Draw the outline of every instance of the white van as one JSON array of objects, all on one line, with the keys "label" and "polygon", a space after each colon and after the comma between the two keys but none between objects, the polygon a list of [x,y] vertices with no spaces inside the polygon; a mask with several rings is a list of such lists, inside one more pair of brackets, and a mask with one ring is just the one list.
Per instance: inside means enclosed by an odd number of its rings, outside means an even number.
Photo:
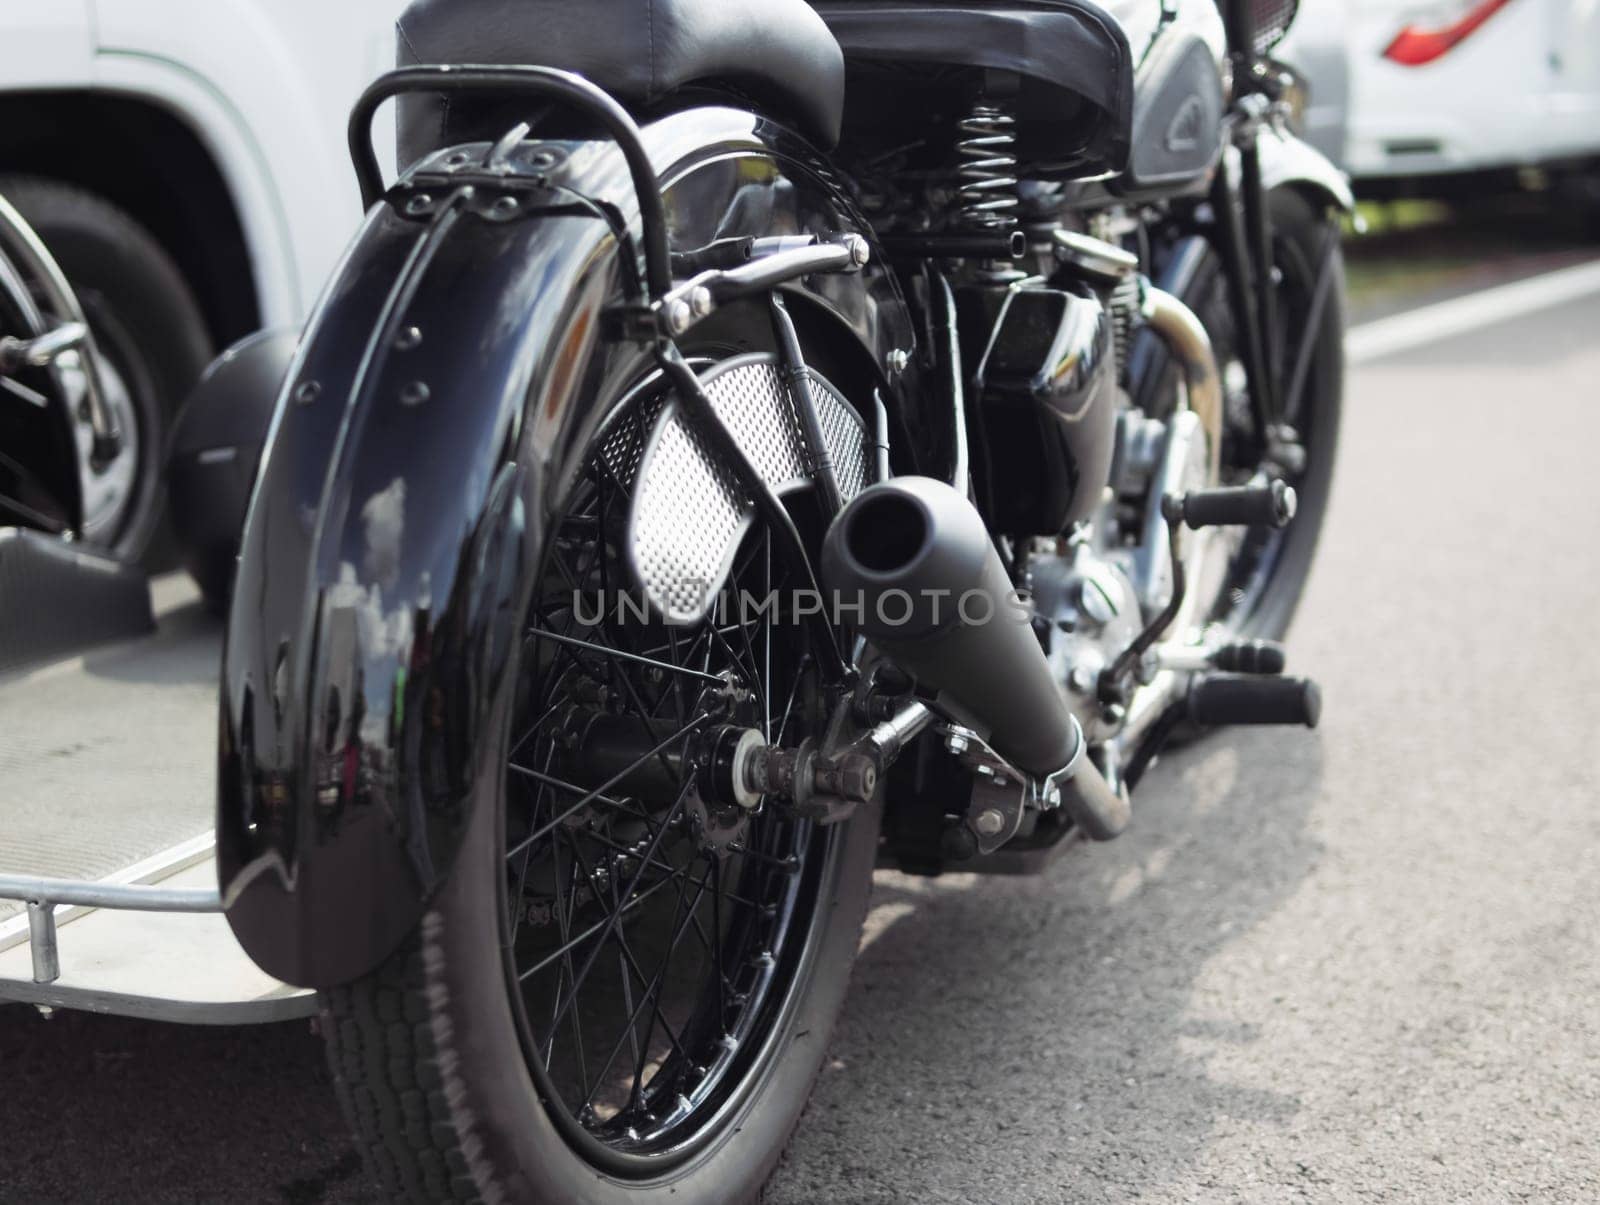
[{"label": "white van", "polygon": [[[173,414],[215,352],[260,328],[300,325],[360,219],[360,203],[345,143],[344,117],[362,88],[394,62],[393,22],[405,0],[15,0],[0,6],[0,191],[40,233],[73,284],[104,354],[107,391],[127,440],[124,455],[140,461],[139,479],[156,479]],[[159,508],[159,494],[140,505]]]}]

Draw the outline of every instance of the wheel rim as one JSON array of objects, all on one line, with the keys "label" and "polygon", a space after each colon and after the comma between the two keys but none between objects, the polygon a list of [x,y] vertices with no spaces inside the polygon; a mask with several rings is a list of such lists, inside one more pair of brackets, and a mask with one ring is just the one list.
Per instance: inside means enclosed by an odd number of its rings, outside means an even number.
[{"label": "wheel rim", "polygon": [[[772,1064],[780,1031],[811,952],[820,916],[821,888],[838,845],[838,830],[795,822],[764,801],[751,811],[720,795],[711,777],[720,733],[755,730],[769,743],[791,748],[818,726],[813,675],[801,625],[784,624],[772,610],[746,623],[722,614],[695,628],[670,628],[614,602],[626,579],[616,547],[625,528],[631,472],[660,398],[643,389],[606,424],[551,532],[530,613],[505,783],[503,948],[525,1059],[549,1115],[578,1154],[612,1175],[647,1179],[693,1156],[736,1119]],[[757,524],[742,543],[729,587],[781,597],[784,578],[764,528]]]}]

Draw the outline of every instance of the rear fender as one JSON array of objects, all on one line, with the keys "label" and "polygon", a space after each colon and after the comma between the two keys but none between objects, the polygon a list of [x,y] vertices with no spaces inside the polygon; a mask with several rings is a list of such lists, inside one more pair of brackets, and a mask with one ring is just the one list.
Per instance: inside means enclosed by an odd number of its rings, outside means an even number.
[{"label": "rear fender", "polygon": [[[375,209],[315,315],[283,389],[244,533],[223,666],[217,858],[227,916],[240,942],[263,969],[288,982],[321,988],[352,980],[377,966],[414,926],[449,871],[470,816],[503,769],[503,741],[522,622],[547,519],[608,403],[650,366],[647,348],[607,337],[605,314],[638,270],[616,230],[637,216],[621,154],[608,143],[546,143],[545,180],[464,190],[447,172],[450,150],[424,161]],[[643,131],[663,185],[673,247],[691,249],[724,237],[867,230],[798,142],[763,120],[728,108],[668,115]],[[887,390],[887,353],[912,346],[909,316],[891,277],[876,265],[857,275],[800,281],[792,294],[834,329]],[[519,205],[495,207],[514,191]]]}]

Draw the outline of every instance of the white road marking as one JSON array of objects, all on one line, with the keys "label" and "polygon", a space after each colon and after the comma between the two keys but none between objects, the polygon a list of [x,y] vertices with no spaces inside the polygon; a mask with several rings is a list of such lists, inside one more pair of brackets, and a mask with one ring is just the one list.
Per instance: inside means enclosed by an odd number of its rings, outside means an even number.
[{"label": "white road marking", "polygon": [[1486,327],[1510,317],[1526,315],[1600,292],[1600,261],[1593,261],[1505,284],[1354,327],[1347,332],[1345,343],[1347,363],[1357,364]]}]

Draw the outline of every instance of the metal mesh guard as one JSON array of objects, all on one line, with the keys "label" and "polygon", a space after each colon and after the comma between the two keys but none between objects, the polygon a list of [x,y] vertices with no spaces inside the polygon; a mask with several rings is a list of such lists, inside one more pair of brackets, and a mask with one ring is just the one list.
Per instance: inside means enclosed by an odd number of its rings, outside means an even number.
[{"label": "metal mesh guard", "polygon": [[1265,55],[1285,36],[1297,13],[1298,0],[1252,0],[1252,10],[1254,33],[1254,50],[1259,55]]},{"label": "metal mesh guard", "polygon": [[[720,465],[675,403],[668,403],[657,416],[638,464],[627,548],[632,569],[646,597],[670,624],[691,625],[702,621],[723,586],[739,544],[752,519],[754,507],[738,487],[731,472]],[[711,405],[772,489],[780,495],[812,483],[804,463],[799,425],[778,368],[771,356],[763,354],[728,362],[702,380]],[[868,447],[866,430],[859,416],[827,381],[810,370],[811,391],[844,499],[853,498],[867,483]]]}]

